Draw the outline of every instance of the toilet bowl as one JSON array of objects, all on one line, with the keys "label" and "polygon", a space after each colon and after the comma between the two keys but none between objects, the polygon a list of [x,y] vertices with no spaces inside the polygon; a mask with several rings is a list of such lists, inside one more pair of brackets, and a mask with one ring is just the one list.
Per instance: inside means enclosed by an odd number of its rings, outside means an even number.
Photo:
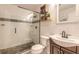
[{"label": "toilet bowl", "polygon": [[42,53],[44,49],[47,45],[47,40],[48,42],[49,37],[45,36],[41,36],[40,43],[41,44],[36,44],[32,46],[31,51],[32,54],[38,54]]},{"label": "toilet bowl", "polygon": [[31,53],[36,54],[41,53],[45,47],[46,46],[44,46],[40,44],[35,44],[37,45],[32,46],[31,51]]}]

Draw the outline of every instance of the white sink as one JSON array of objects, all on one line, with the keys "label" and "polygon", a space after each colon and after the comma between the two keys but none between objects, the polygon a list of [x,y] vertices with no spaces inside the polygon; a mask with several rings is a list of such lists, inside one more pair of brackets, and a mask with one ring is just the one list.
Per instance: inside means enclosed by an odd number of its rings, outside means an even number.
[{"label": "white sink", "polygon": [[69,36],[69,39],[74,41],[74,42],[78,47],[79,45],[79,37],[75,36]]},{"label": "white sink", "polygon": [[67,38],[62,38],[60,34],[56,34],[54,35],[50,35],[50,36],[55,43],[61,46],[66,47],[79,46],[79,38],[74,36],[70,36]]}]

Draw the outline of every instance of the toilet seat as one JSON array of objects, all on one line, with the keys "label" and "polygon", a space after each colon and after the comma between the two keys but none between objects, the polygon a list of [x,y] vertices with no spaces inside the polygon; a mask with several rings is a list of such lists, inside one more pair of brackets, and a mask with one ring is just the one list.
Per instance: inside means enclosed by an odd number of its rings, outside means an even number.
[{"label": "toilet seat", "polygon": [[44,46],[40,44],[37,44],[33,46],[32,45],[31,52],[37,54],[42,52],[45,47]]},{"label": "toilet seat", "polygon": [[44,48],[44,46],[40,44],[35,44],[37,45],[32,46],[32,50],[38,50]]},{"label": "toilet seat", "polygon": [[49,37],[45,36],[41,36],[40,43],[41,44],[34,44],[36,45],[32,46],[31,51],[32,54],[38,54],[42,53],[45,47],[47,47],[47,44]]}]

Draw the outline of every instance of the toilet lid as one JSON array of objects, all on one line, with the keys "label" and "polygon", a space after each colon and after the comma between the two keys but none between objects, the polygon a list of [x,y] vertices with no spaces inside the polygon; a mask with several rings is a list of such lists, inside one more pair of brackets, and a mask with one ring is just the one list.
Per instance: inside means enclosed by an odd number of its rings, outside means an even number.
[{"label": "toilet lid", "polygon": [[45,48],[44,47],[44,46],[40,44],[35,44],[37,45],[32,46],[32,50],[37,50]]}]

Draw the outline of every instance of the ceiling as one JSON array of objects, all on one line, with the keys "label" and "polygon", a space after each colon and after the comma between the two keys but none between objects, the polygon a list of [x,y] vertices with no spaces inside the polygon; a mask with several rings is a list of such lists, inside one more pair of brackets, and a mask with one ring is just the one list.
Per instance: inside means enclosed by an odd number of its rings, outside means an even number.
[{"label": "ceiling", "polygon": [[42,4],[16,4],[17,6],[27,9],[38,12],[40,12],[40,6],[41,8]]}]

